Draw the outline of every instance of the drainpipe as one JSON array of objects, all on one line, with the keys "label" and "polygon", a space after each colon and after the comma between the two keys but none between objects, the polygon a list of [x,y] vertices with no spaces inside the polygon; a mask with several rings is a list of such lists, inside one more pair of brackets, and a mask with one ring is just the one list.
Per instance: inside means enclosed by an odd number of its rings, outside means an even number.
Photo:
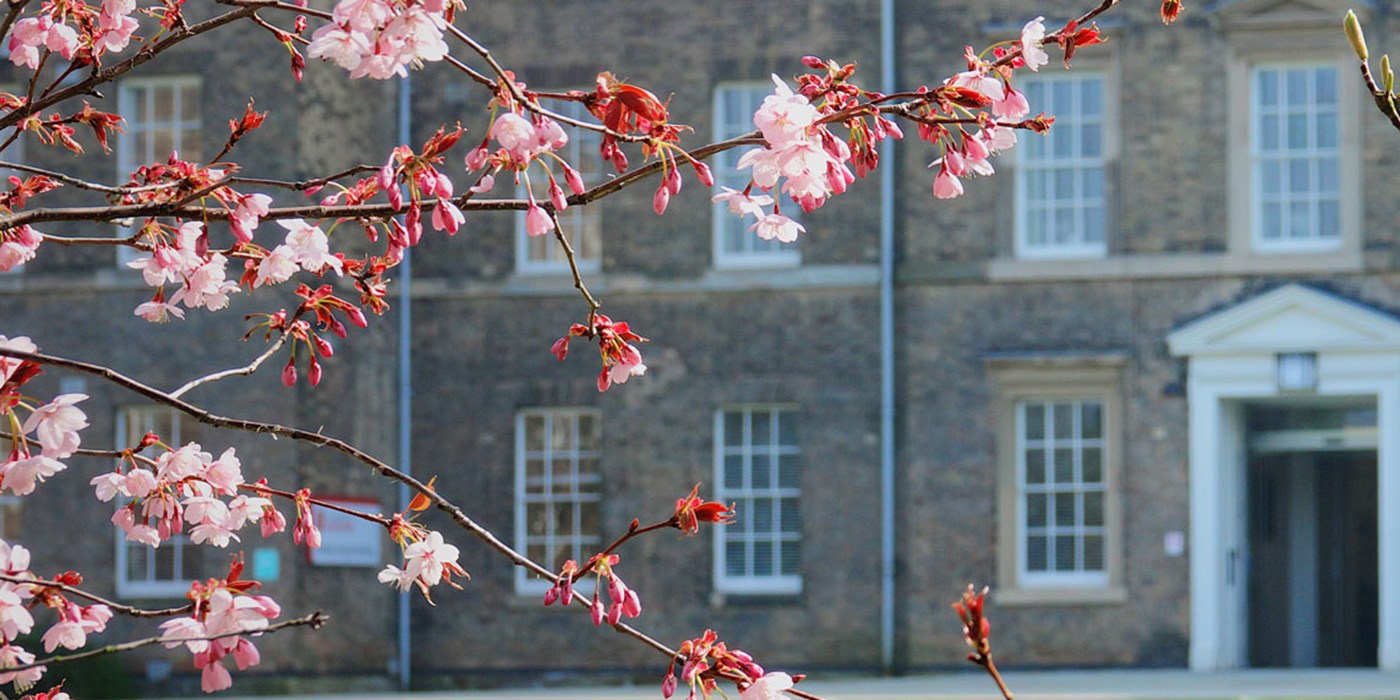
[{"label": "drainpipe", "polygon": [[[411,248],[405,248],[399,268],[398,387],[398,469],[411,476],[411,300]],[[411,656],[410,600],[408,591],[398,595],[398,682],[401,690],[409,690],[411,681]],[[398,123],[397,144],[407,144],[411,136],[411,81],[406,75],[399,82],[397,119]],[[399,512],[405,512],[412,497],[407,485],[401,483],[398,488]]]},{"label": "drainpipe", "polygon": [[[895,493],[895,381],[893,276],[894,272],[894,190],[895,184],[893,139],[886,138],[880,145],[880,252],[880,345],[881,487],[881,664],[884,673],[889,674],[894,671],[895,616],[895,554],[896,532]],[[896,92],[894,11],[894,0],[881,0],[880,38],[881,89],[886,95]]]}]

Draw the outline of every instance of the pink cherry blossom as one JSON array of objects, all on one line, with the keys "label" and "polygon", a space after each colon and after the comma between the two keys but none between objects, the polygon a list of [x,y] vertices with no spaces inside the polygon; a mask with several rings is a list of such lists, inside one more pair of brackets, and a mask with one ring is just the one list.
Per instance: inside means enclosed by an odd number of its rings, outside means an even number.
[{"label": "pink cherry blossom", "polygon": [[784,697],[783,692],[794,686],[794,681],[789,674],[782,672],[772,672],[764,675],[756,680],[740,692],[740,700],[780,700]]},{"label": "pink cherry blossom", "polygon": [[420,579],[429,586],[434,586],[441,582],[445,565],[456,564],[459,554],[458,548],[446,543],[439,532],[431,531],[424,540],[409,545],[403,552],[406,562],[405,571],[413,573],[414,577]]},{"label": "pink cherry blossom", "polygon": [[1030,106],[1024,94],[1007,86],[1002,99],[993,101],[991,109],[994,116],[1002,119],[1013,120],[1020,119],[1030,113]]},{"label": "pink cherry blossom", "polygon": [[147,321],[155,323],[164,323],[169,321],[171,316],[180,319],[184,319],[184,310],[161,299],[154,299],[136,306],[133,314]]},{"label": "pink cherry blossom", "polygon": [[0,466],[0,489],[7,489],[17,495],[27,495],[33,492],[37,484],[43,482],[49,477],[66,469],[66,465],[50,457],[41,455],[29,457],[8,462]]},{"label": "pink cherry blossom", "polygon": [[19,646],[7,642],[0,646],[0,684],[15,682],[27,684],[35,683],[42,677],[46,670],[45,666],[38,666],[19,671],[4,671],[19,666],[25,666],[34,662],[36,657]]},{"label": "pink cherry blossom", "polygon": [[1039,67],[1047,64],[1049,59],[1047,53],[1041,45],[1046,35],[1046,28],[1044,24],[1044,16],[1035,19],[1024,25],[1019,42],[1022,50],[1022,57],[1026,67],[1033,71],[1038,71]]},{"label": "pink cherry blossom", "polygon": [[949,172],[949,170],[946,166],[941,168],[939,173],[935,178],[933,185],[933,193],[936,198],[943,199],[949,199],[962,195],[964,191],[963,186],[958,178]]},{"label": "pink cherry blossom", "polygon": [[86,644],[86,633],[79,621],[65,620],[55,624],[43,635],[42,640],[46,653],[51,653],[59,646],[72,650],[80,648]]},{"label": "pink cherry blossom", "polygon": [[748,228],[760,238],[766,240],[775,239],[784,243],[796,242],[800,233],[805,232],[805,228],[800,224],[785,215],[774,213],[762,215],[757,222]]},{"label": "pink cherry blossom", "polygon": [[[20,336],[10,339],[0,334],[0,347],[8,350],[31,353],[38,352],[38,347],[26,336]],[[0,357],[0,385],[9,380],[14,373],[24,361],[10,357]]]},{"label": "pink cherry blossom", "polygon": [[44,454],[55,459],[62,459],[72,456],[80,444],[79,431],[88,426],[85,413],[74,405],[88,398],[85,394],[74,393],[57,396],[50,403],[34,410],[24,424],[22,430],[26,433],[33,432],[43,449]]},{"label": "pink cherry blossom", "polygon": [[532,237],[539,236],[553,230],[553,220],[543,208],[531,201],[526,213],[525,221],[527,234]]}]

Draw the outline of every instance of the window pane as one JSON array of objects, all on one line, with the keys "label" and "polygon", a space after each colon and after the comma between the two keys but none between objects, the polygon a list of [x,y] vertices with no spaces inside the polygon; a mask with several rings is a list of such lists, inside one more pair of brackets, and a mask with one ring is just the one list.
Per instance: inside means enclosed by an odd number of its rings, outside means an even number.
[{"label": "window pane", "polygon": [[1036,448],[1026,450],[1025,457],[1026,472],[1025,473],[1025,480],[1027,484],[1043,484],[1045,481],[1045,450]]},{"label": "window pane", "polygon": [[1076,564],[1077,544],[1074,536],[1058,536],[1054,538],[1055,551],[1054,555],[1056,571],[1076,571]]},{"label": "window pane", "polygon": [[1026,553],[1027,567],[1028,571],[1046,571],[1048,567],[1048,538],[1044,536],[1029,536],[1027,540],[1027,549]]},{"label": "window pane", "polygon": [[773,512],[773,504],[771,500],[767,499],[757,499],[753,504],[751,514],[752,530],[756,533],[769,533],[774,531]]},{"label": "window pane", "polygon": [[775,574],[775,559],[772,541],[759,540],[753,543],[753,575],[758,576],[771,576]]},{"label": "window pane", "polygon": [[1102,461],[1102,449],[1097,447],[1085,447],[1081,454],[1081,477],[1082,481],[1089,484],[1102,482],[1103,478]]},{"label": "window pane", "polygon": [[1084,507],[1084,527],[1096,527],[1103,526],[1105,521],[1104,516],[1104,494],[1101,492],[1086,492],[1083,497]]},{"label": "window pane", "polygon": [[780,519],[781,517],[780,531],[784,533],[795,534],[801,533],[802,529],[800,512],[797,499],[789,498],[783,498],[781,501]]},{"label": "window pane", "polygon": [[1061,528],[1075,526],[1077,509],[1076,506],[1076,496],[1072,493],[1059,493],[1054,496],[1054,503],[1055,525]]},{"label": "window pane", "polygon": [[742,455],[727,455],[724,459],[725,470],[724,471],[724,485],[726,489],[742,489],[744,485],[743,482],[743,465],[744,459]]},{"label": "window pane", "polygon": [[793,454],[784,454],[779,456],[778,488],[799,488],[799,483],[798,475],[799,471],[799,455]]},{"label": "window pane", "polygon": [[753,489],[758,490],[765,490],[772,487],[771,474],[772,468],[770,455],[765,452],[754,455],[751,474],[751,484]]},{"label": "window pane", "polygon": [[745,544],[742,540],[738,541],[731,540],[725,543],[725,570],[728,575],[735,576],[741,576],[746,574],[746,548]]},{"label": "window pane", "polygon": [[795,576],[800,575],[801,545],[800,541],[786,541],[782,543],[780,558],[780,574],[786,576]]},{"label": "window pane", "polygon": [[1026,438],[1032,440],[1042,440],[1045,434],[1044,429],[1044,404],[1024,404],[1024,409]]},{"label": "window pane", "polygon": [[1037,494],[1033,493],[1026,496],[1026,527],[1031,528],[1042,528],[1048,525],[1047,515],[1048,511],[1047,503],[1049,496],[1045,494]]},{"label": "window pane", "polygon": [[1053,451],[1054,466],[1053,464],[1054,478],[1055,482],[1061,484],[1072,483],[1074,480],[1074,450],[1071,448],[1058,448]]},{"label": "window pane", "polygon": [[1105,571],[1104,542],[1102,535],[1088,535],[1083,538],[1083,571]]},{"label": "window pane", "polygon": [[1071,403],[1060,402],[1053,404],[1053,417],[1054,435],[1057,440],[1069,439],[1073,434],[1074,427],[1073,406]]},{"label": "window pane", "polygon": [[1102,406],[1097,402],[1082,402],[1081,407],[1081,437],[1085,439],[1096,439],[1102,437]]}]

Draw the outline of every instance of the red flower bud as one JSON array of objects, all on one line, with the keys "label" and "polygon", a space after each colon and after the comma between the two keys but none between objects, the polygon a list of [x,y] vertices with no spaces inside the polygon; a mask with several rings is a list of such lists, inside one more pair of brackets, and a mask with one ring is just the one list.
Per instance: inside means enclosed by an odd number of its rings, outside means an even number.
[{"label": "red flower bud", "polygon": [[297,372],[293,358],[289,358],[289,362],[285,365],[281,374],[281,378],[284,385],[289,387],[294,386],[297,380]]}]

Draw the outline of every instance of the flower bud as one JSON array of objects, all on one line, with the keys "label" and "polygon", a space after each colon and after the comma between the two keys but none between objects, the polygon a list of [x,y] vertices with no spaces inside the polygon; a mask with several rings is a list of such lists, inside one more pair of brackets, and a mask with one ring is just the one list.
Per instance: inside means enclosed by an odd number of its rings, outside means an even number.
[{"label": "flower bud", "polygon": [[543,599],[543,605],[547,607],[553,604],[559,598],[559,591],[557,587],[551,587],[545,592]]},{"label": "flower bud", "polygon": [[308,377],[309,383],[313,386],[319,385],[322,375],[322,368],[314,353],[309,357]]},{"label": "flower bud", "polygon": [[1394,88],[1394,74],[1391,68],[1389,56],[1386,53],[1381,60],[1381,68],[1382,82],[1384,89],[1388,92],[1392,92]]},{"label": "flower bud", "polygon": [[565,179],[571,191],[575,194],[583,194],[586,189],[580,173],[575,169],[566,164],[561,164],[564,171]]},{"label": "flower bud", "polygon": [[290,387],[295,385],[297,378],[297,371],[294,363],[294,359],[290,358],[288,362],[285,366],[281,374],[281,378],[284,385]]},{"label": "flower bud", "polygon": [[592,621],[595,626],[601,625],[604,615],[604,610],[601,602],[595,599],[591,607],[590,613]]},{"label": "flower bud", "polygon": [[1344,19],[1344,28],[1348,41],[1358,57],[1362,61],[1366,61],[1369,55],[1363,32],[1358,19],[1353,10],[1348,10]]},{"label": "flower bud", "polygon": [[368,324],[366,318],[361,310],[355,307],[349,307],[346,312],[347,318],[355,325],[361,328],[366,328]]},{"label": "flower bud", "polygon": [[714,178],[709,166],[702,162],[698,161],[692,161],[692,165],[696,173],[697,179],[706,187],[714,187]]},{"label": "flower bud", "polygon": [[811,55],[802,57],[802,63],[807,67],[813,69],[820,69],[825,67],[825,63],[821,58]]},{"label": "flower bud", "polygon": [[653,209],[656,214],[660,215],[664,213],[668,205],[671,194],[666,182],[663,181],[657,189],[654,195],[653,202]]},{"label": "flower bud", "polygon": [[567,208],[568,203],[563,191],[556,181],[551,180],[549,191],[552,203],[557,211],[562,211]]}]

